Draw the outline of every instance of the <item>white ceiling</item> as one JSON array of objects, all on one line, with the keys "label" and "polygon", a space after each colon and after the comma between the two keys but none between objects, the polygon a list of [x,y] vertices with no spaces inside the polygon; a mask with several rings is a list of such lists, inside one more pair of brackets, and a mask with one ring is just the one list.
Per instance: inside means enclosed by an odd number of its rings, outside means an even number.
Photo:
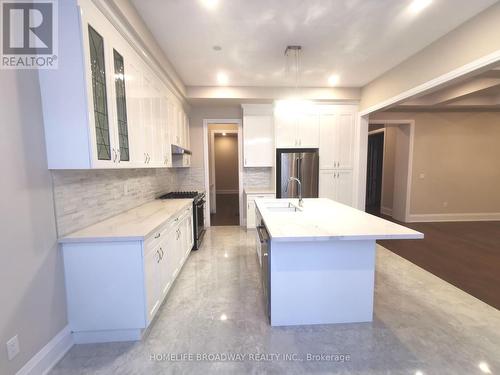
[{"label": "white ceiling", "polygon": [[[360,87],[364,85],[450,31],[485,8],[493,4],[497,0],[436,0],[417,15],[409,10],[410,0],[219,0],[216,9],[209,10],[201,4],[205,0],[131,0],[187,86],[209,86],[217,84],[216,75],[217,71],[225,71],[229,77],[229,86],[291,86],[295,82],[285,73],[286,61],[283,53],[287,45],[298,44],[303,46],[301,86],[318,87],[327,86],[327,79],[333,72],[342,76],[338,86]],[[213,50],[214,45],[222,46],[222,50],[218,52]]]}]

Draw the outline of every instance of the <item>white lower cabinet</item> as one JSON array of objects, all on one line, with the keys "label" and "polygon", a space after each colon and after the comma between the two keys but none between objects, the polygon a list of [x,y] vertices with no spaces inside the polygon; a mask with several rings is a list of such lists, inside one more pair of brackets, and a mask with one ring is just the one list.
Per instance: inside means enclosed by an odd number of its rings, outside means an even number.
[{"label": "white lower cabinet", "polygon": [[193,245],[193,218],[192,205],[190,204],[171,217],[157,230],[144,240],[116,241],[69,242],[62,244],[65,273],[69,324],[76,343],[87,343],[140,340],[144,331],[153,320],[174,281],[190,253]]},{"label": "white lower cabinet", "polygon": [[319,175],[319,198],[328,198],[347,205],[352,205],[353,195],[352,196],[353,176],[352,170],[320,170]]},{"label": "white lower cabinet", "polygon": [[246,201],[247,203],[246,207],[247,211],[246,220],[246,225],[247,229],[251,229],[256,227],[256,218],[255,199],[273,199],[275,198],[275,194],[270,194],[264,193],[266,194],[247,194],[246,197]]}]

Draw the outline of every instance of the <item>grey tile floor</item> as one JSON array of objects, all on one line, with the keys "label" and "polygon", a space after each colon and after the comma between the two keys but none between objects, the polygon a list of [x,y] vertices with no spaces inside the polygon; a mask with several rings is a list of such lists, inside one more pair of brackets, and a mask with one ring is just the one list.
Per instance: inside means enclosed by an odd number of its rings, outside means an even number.
[{"label": "grey tile floor", "polygon": [[[374,322],[370,323],[270,328],[264,316],[257,258],[254,249],[254,232],[236,227],[215,227],[207,232],[202,248],[190,256],[161,309],[148,335],[140,342],[74,346],[53,370],[50,374],[247,374],[397,374],[428,375],[500,373],[500,312],[385,249],[378,247]],[[248,356],[243,361],[205,360],[181,360],[180,355],[204,355],[224,355],[235,353]],[[321,360],[307,361],[307,354],[343,354],[351,356],[349,361]],[[281,355],[276,361],[263,355],[271,353]]]}]

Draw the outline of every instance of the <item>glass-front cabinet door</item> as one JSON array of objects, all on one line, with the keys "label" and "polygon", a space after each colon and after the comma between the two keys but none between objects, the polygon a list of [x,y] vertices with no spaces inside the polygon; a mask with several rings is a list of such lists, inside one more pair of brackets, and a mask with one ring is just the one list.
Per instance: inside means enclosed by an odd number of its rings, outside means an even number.
[{"label": "glass-front cabinet door", "polygon": [[106,71],[105,66],[105,61],[104,42],[103,37],[89,24],[88,29],[91,76],[92,97],[95,134],[96,150],[98,160],[106,160],[111,161],[113,157],[112,153],[110,127],[109,126],[109,115],[107,101]]},{"label": "glass-front cabinet door", "polygon": [[118,162],[126,161],[130,161],[128,127],[127,114],[126,95],[125,80],[124,61],[122,56],[113,48],[114,72],[116,107],[116,117],[118,129]]}]

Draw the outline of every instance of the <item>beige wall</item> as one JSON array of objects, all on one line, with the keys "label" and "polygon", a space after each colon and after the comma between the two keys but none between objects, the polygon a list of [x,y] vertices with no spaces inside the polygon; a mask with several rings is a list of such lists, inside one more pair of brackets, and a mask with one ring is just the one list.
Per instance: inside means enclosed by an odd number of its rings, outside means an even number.
[{"label": "beige wall", "polygon": [[226,136],[216,136],[214,142],[214,150],[216,186],[216,192],[238,192],[238,140],[237,135],[228,135]]},{"label": "beige wall", "polygon": [[412,214],[500,213],[500,196],[497,191],[500,184],[500,148],[498,144],[500,137],[500,112],[484,112],[400,113],[386,112],[370,116],[370,120],[377,119],[397,120],[406,119],[415,119],[415,132],[410,210]]},{"label": "beige wall", "polygon": [[500,23],[500,3],[497,3],[414,55],[402,63],[365,86],[362,90],[361,109],[363,110],[380,103],[412,88],[438,77],[473,61],[494,52],[500,51],[499,27]]},{"label": "beige wall", "polygon": [[[67,324],[62,258],[58,249],[52,192],[51,175],[47,168],[38,78],[36,71],[1,70],[0,75],[0,126],[1,130],[0,149],[2,180],[0,187],[0,235],[2,242],[0,253],[0,343],[0,374],[5,375],[13,374],[17,371]],[[19,338],[21,352],[13,361],[8,361],[5,346],[6,341],[17,334]]]}]

